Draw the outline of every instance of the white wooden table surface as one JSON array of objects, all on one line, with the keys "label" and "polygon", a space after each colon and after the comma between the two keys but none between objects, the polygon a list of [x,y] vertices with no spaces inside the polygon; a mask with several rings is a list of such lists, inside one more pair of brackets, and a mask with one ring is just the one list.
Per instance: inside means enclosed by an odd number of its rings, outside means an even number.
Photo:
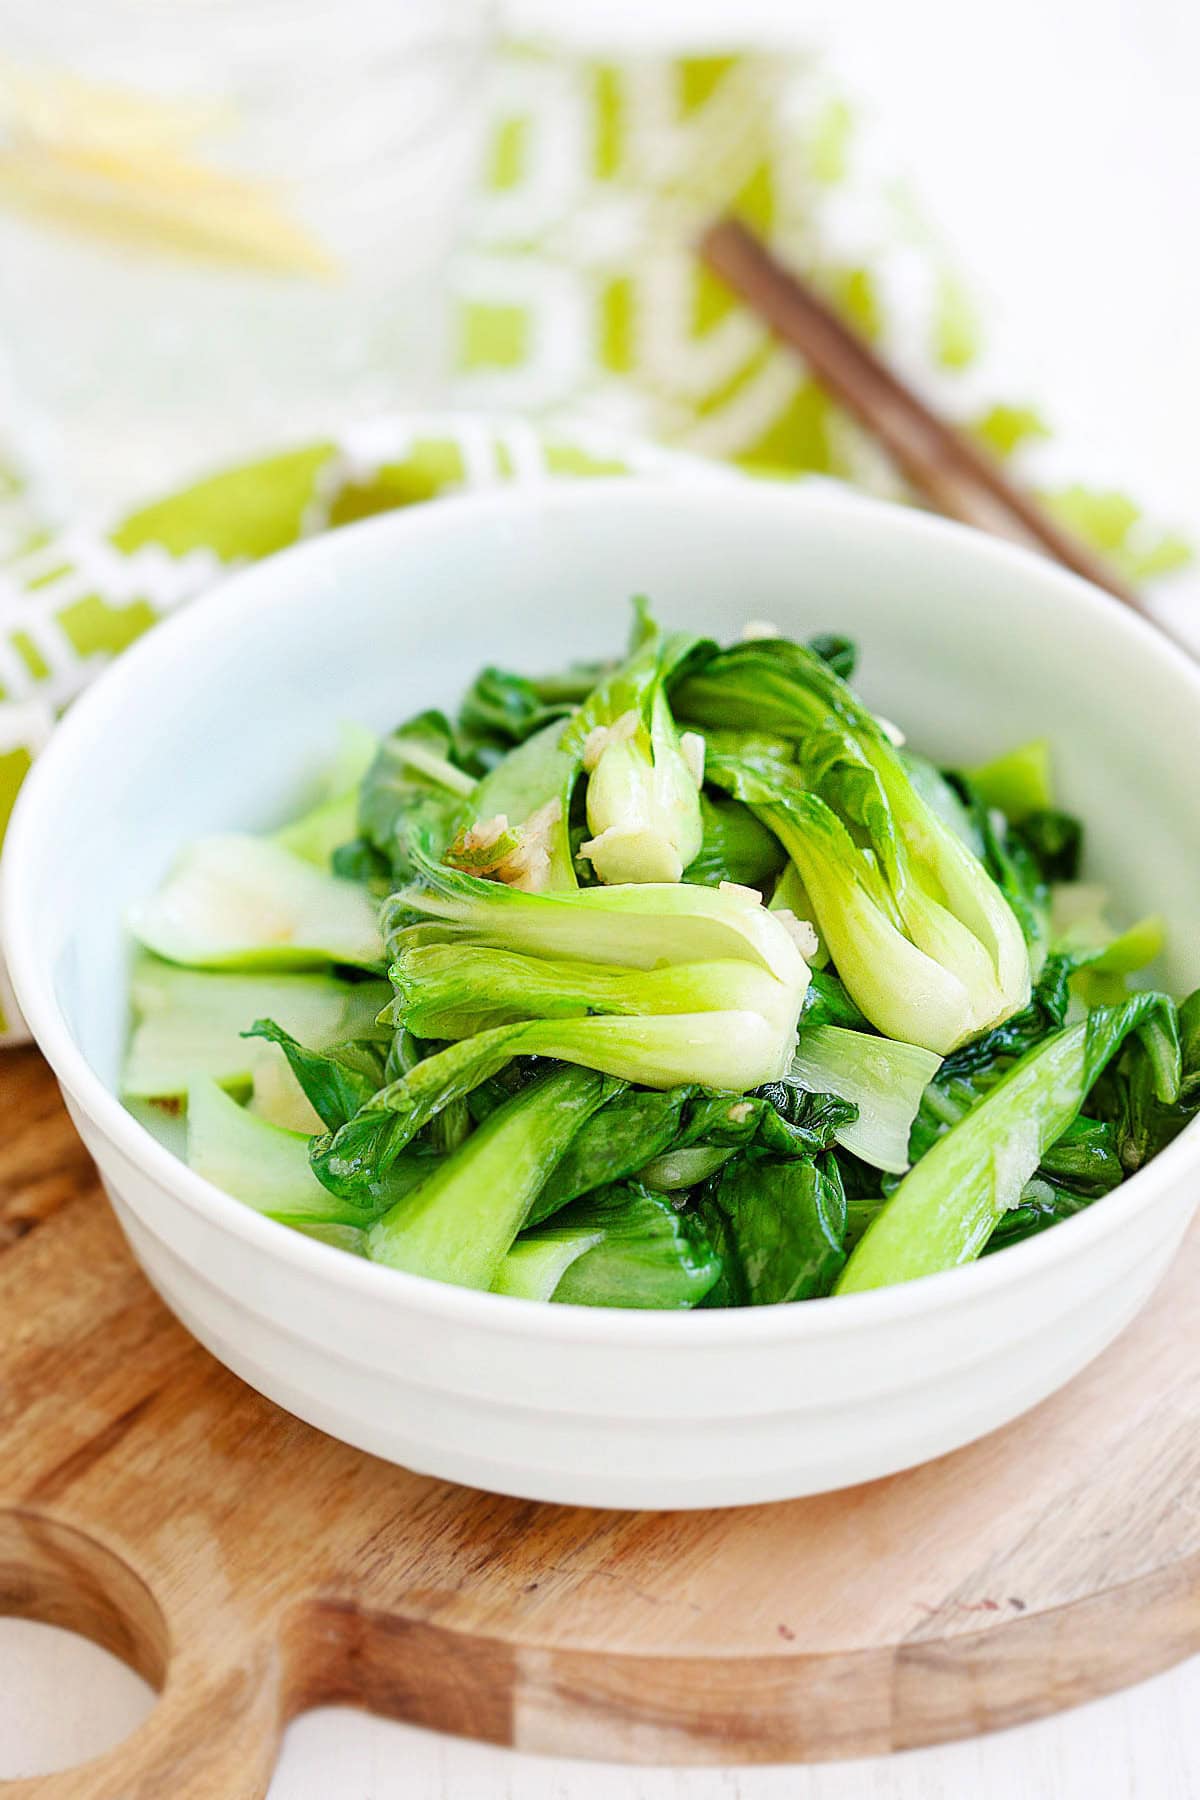
[{"label": "white wooden table surface", "polygon": [[[930,211],[981,288],[1016,398],[1036,397],[1064,435],[1063,469],[1133,487],[1200,539],[1200,116],[1200,11],[1188,0],[1013,0],[1002,7],[940,0],[720,0],[690,4],[690,18],[780,14],[829,45],[848,84],[876,107]],[[271,1800],[720,1800],[1197,1800],[1200,1795],[1200,1659],[1129,1691],[1027,1728],[883,1761],[768,1770],[644,1770],[526,1757],[344,1712],[313,1713],[290,1729]],[[0,1777],[68,1760],[125,1735],[149,1703],[134,1677],[62,1633],[0,1620]],[[658,0],[664,15],[680,11],[675,0]],[[656,10],[640,0],[639,23]]]}]

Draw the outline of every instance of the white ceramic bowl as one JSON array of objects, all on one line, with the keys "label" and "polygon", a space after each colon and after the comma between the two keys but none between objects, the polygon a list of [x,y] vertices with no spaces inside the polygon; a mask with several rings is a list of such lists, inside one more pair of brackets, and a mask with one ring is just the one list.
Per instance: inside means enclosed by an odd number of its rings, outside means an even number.
[{"label": "white ceramic bowl", "polygon": [[56,1073],[136,1256],[170,1307],[211,1351],[247,1381],[302,1418],[366,1450],[426,1472],[524,1497],[627,1507],[689,1507],[790,1497],[875,1477],[953,1449],[1010,1419],[1067,1381],[1133,1317],[1161,1276],[1197,1202],[1200,1134],[1195,1126],[1129,1184],[1055,1230],[976,1265],[882,1292],[758,1310],[663,1315],[542,1305],[447,1287],[355,1260],[256,1215],[188,1171],[113,1097],[126,1027],[124,908],[156,885],[177,847],[200,832],[270,826],[295,806],[342,718],[386,727],[427,704],[449,702],[484,661],[536,668],[611,650],[626,633],[628,595],[648,592],[663,620],[729,637],[755,616],[799,635],[830,627],[860,639],[865,695],[935,757],[970,762],[1042,733],[1051,736],[1064,801],[1088,820],[1090,871],[1111,882],[1128,914],[1163,910],[1171,930],[1164,984],[1180,994],[1199,983],[1200,674],[1178,651],[1105,597],[1035,557],[926,517],[833,494],[754,484],[693,492],[616,483],[452,501],[342,531],[250,569],[137,645],[76,706],[27,781],[6,845],[4,902],[12,973],[27,1020]]}]

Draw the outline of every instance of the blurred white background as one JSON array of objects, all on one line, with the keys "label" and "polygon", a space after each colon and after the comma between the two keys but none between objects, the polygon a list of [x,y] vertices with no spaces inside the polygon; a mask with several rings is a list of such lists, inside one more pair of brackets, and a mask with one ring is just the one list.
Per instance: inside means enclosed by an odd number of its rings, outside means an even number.
[{"label": "blurred white background", "polygon": [[[1065,475],[1122,485],[1200,541],[1200,108],[1200,10],[1187,0],[1015,0],[990,8],[949,0],[727,0],[726,4],[606,0],[604,37],[727,44],[733,31],[823,45],[843,84],[878,120],[886,142],[981,296],[993,353],[1013,394],[1034,396],[1060,435],[1054,452]],[[1194,1800],[1200,1792],[1200,1662],[1194,1661],[1125,1694],[1008,1734],[879,1762],[772,1771],[639,1771],[527,1758],[344,1712],[309,1715],[289,1731],[271,1800],[502,1800],[980,1800]],[[47,1628],[0,1623],[0,1776],[99,1748],[131,1725],[147,1703],[132,1675]],[[571,0],[525,0],[525,20],[593,36],[600,27]],[[1200,580],[1178,581],[1171,610],[1200,609]]]}]

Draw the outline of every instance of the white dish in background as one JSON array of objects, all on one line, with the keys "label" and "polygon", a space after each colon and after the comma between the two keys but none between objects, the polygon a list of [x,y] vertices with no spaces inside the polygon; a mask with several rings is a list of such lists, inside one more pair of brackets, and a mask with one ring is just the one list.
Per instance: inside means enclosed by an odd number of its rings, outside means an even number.
[{"label": "white dish in background", "polygon": [[266,827],[288,816],[346,717],[385,728],[426,705],[450,702],[483,662],[537,669],[611,650],[624,639],[629,594],[647,592],[664,622],[728,637],[755,616],[797,635],[834,628],[860,640],[863,693],[935,758],[970,763],[1040,734],[1052,737],[1062,799],[1088,823],[1089,873],[1112,883],[1123,913],[1165,912],[1171,943],[1160,981],[1178,995],[1200,983],[1195,870],[1200,864],[1200,672],[1149,627],[1051,564],[953,525],[834,493],[754,484],[694,492],[600,483],[452,501],[343,530],[254,567],[146,637],[78,703],[26,782],[6,843],[4,895],[8,955],[17,992],[144,1270],[184,1323],[237,1374],[304,1419],[373,1453],[436,1475],[521,1496],[595,1505],[668,1508],[767,1501],[866,1480],[949,1451],[1012,1418],[1058,1387],[1117,1335],[1162,1276],[1199,1197],[1200,1127],[1195,1125],[1133,1180],[1070,1221],[979,1264],[892,1289],[774,1308],[661,1315],[544,1305],[448,1287],[353,1259],[261,1217],[194,1176],[114,1098],[126,1026],[126,905],[154,887],[178,847],[203,831]]}]

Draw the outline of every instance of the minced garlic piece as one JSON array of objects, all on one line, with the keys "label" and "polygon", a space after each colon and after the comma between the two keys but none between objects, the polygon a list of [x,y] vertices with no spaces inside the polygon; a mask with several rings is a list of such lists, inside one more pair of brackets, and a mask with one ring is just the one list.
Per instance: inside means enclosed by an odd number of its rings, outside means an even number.
[{"label": "minced garlic piece", "polygon": [[604,752],[610,745],[630,740],[636,735],[641,723],[640,716],[634,708],[621,715],[611,726],[597,726],[588,733],[584,743],[582,760],[584,771],[591,774]]},{"label": "minced garlic piece", "polygon": [[702,787],[704,778],[706,743],[702,735],[695,732],[687,731],[682,734],[679,741],[680,752],[695,781],[698,790]]},{"label": "minced garlic piece", "polygon": [[[550,837],[562,818],[561,799],[555,798],[533,813],[520,825],[510,827],[506,815],[502,814],[477,822],[460,833],[447,855],[447,861],[468,868],[470,872],[528,893],[543,892],[548,884],[551,866]],[[491,859],[487,853],[494,849],[497,854]]]},{"label": "minced garlic piece", "polygon": [[774,912],[774,916],[782,924],[803,957],[809,961],[819,953],[819,941],[817,933],[812,923],[801,919],[789,909],[782,908]]}]

